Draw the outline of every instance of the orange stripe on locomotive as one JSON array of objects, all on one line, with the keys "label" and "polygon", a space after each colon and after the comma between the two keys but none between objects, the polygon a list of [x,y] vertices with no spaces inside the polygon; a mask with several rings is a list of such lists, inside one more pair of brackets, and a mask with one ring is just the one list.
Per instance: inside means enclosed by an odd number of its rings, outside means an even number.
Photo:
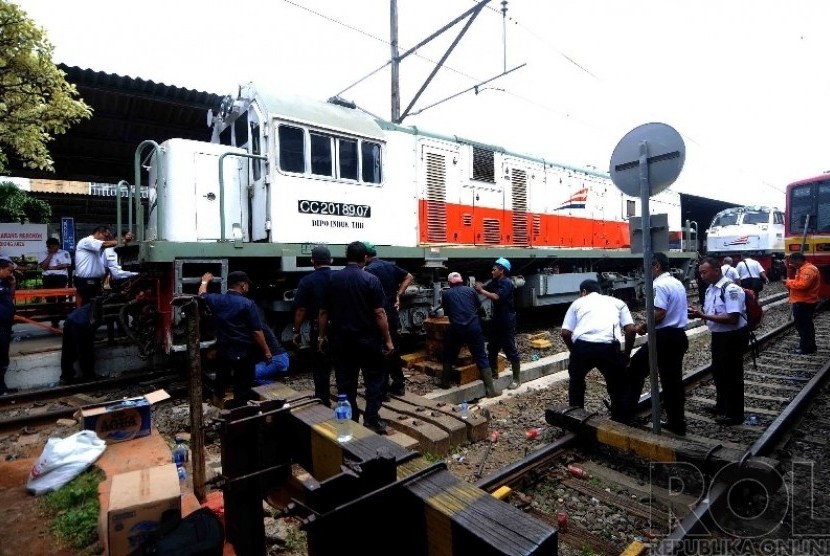
[{"label": "orange stripe on locomotive", "polygon": [[521,213],[497,208],[475,207],[438,201],[419,200],[420,243],[426,244],[499,245],[545,247],[630,248],[628,223],[551,214],[531,213]]}]

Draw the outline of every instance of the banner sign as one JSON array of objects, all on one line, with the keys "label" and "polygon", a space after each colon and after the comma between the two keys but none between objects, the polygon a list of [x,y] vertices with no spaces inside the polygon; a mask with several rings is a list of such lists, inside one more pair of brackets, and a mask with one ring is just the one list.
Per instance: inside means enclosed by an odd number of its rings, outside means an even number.
[{"label": "banner sign", "polygon": [[73,252],[76,244],[75,239],[75,233],[74,218],[70,217],[62,217],[61,222],[61,227],[62,249],[69,252]]},{"label": "banner sign", "polygon": [[45,250],[45,242],[47,238],[47,224],[28,224],[0,223],[0,255],[11,257],[18,257],[37,258],[41,251]]}]

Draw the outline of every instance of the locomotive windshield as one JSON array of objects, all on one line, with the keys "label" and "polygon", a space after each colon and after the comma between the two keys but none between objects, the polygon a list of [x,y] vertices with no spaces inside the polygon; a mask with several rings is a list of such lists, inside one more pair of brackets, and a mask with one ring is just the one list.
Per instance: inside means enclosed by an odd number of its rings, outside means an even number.
[{"label": "locomotive windshield", "polygon": [[770,210],[762,208],[747,208],[744,212],[742,223],[745,224],[767,224],[770,220]]},{"label": "locomotive windshield", "polygon": [[809,224],[807,229],[811,231],[830,231],[830,181],[821,181],[813,183],[805,184],[793,187],[790,191],[788,228],[790,232],[795,233],[803,231],[809,214]]},{"label": "locomotive windshield", "polygon": [[732,225],[736,225],[738,223],[739,213],[737,210],[727,210],[719,213],[715,216],[712,222],[711,227],[720,227]]}]

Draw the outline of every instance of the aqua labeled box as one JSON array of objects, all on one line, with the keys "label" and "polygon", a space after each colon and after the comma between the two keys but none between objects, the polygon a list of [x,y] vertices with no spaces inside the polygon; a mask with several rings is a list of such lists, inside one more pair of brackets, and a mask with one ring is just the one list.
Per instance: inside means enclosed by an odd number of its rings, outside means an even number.
[{"label": "aqua labeled box", "polygon": [[95,431],[98,437],[110,444],[129,440],[149,435],[152,427],[152,405],[167,399],[171,396],[165,390],[161,389],[142,396],[81,408],[81,414],[84,429]]}]

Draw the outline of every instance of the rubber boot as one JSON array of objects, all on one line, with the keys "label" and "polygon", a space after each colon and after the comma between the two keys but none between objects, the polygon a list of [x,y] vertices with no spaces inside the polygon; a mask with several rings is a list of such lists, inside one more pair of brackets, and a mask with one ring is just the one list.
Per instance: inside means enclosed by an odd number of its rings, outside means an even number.
[{"label": "rubber boot", "polygon": [[499,396],[502,392],[496,389],[493,380],[491,369],[487,368],[481,370],[480,373],[485,386],[486,397],[490,398]]},{"label": "rubber boot", "polygon": [[512,381],[508,387],[508,389],[515,389],[519,387],[521,383],[521,365],[520,361],[511,361],[512,371]]},{"label": "rubber boot", "polygon": [[443,368],[440,383],[440,387],[443,389],[448,389],[452,387],[453,366],[449,364],[443,364]]}]

